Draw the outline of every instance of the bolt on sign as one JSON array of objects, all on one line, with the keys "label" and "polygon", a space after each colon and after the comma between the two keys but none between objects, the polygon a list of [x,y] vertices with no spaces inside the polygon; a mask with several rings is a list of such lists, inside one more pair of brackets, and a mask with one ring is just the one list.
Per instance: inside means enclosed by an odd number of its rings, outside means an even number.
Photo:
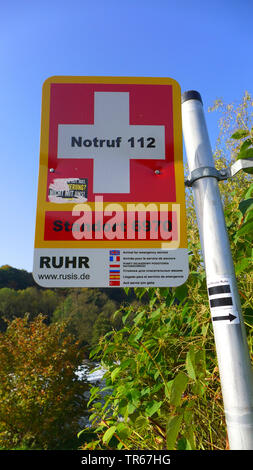
[{"label": "bolt on sign", "polygon": [[185,282],[188,276],[188,265],[183,164],[181,114],[181,91],[177,82],[169,78],[99,77],[73,77],[62,76],[48,78],[43,85],[40,159],[33,276],[38,285],[48,287],[134,287],[177,286]]}]

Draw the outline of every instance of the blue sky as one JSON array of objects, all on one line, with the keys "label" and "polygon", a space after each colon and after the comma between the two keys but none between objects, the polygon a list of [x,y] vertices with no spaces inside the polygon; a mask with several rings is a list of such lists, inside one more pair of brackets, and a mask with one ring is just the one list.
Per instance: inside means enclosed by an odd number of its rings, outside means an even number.
[{"label": "blue sky", "polygon": [[0,86],[0,137],[1,190],[0,265],[6,264],[32,272],[39,159],[41,104],[41,90],[44,79],[56,75],[171,77],[179,82],[182,92],[193,88],[202,94],[211,143],[214,148],[217,134],[217,114],[207,114],[207,109],[216,98],[223,98],[225,102],[240,100],[245,90],[253,94],[253,65],[252,61],[253,39],[252,25],[253,5],[251,0],[174,1],[166,0],[32,0],[10,0],[0,4],[0,57],[1,63]]}]

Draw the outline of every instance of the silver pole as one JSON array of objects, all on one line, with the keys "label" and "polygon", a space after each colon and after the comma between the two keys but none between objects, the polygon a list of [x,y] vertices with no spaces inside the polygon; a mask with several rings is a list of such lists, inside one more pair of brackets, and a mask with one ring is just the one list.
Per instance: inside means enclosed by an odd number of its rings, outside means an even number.
[{"label": "silver pole", "polygon": [[210,307],[223,397],[229,444],[231,450],[253,450],[253,378],[249,352],[234,269],[227,232],[222,204],[217,180],[214,175],[202,177],[206,174],[211,175],[214,164],[200,93],[193,91],[186,91],[182,97],[182,112],[183,132],[189,170],[199,176],[192,185],[201,243],[204,259]]}]

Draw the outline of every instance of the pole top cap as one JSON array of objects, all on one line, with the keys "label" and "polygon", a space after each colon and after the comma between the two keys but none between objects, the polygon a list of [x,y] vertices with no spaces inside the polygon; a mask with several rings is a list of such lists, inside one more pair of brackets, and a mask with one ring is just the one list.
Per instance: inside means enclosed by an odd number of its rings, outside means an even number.
[{"label": "pole top cap", "polygon": [[182,103],[183,103],[188,100],[194,99],[195,100],[199,100],[202,104],[203,106],[203,102],[200,93],[194,90],[191,90],[184,92],[181,99]]}]

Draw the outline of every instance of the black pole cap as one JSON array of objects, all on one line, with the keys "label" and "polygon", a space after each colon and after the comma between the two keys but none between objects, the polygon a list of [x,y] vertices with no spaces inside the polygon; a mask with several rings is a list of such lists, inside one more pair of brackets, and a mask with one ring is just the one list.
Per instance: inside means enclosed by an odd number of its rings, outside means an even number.
[{"label": "black pole cap", "polygon": [[200,93],[196,91],[192,90],[188,91],[187,91],[182,94],[182,98],[181,99],[182,103],[183,103],[188,100],[195,99],[195,100],[199,100],[202,104],[203,106],[203,102]]}]

